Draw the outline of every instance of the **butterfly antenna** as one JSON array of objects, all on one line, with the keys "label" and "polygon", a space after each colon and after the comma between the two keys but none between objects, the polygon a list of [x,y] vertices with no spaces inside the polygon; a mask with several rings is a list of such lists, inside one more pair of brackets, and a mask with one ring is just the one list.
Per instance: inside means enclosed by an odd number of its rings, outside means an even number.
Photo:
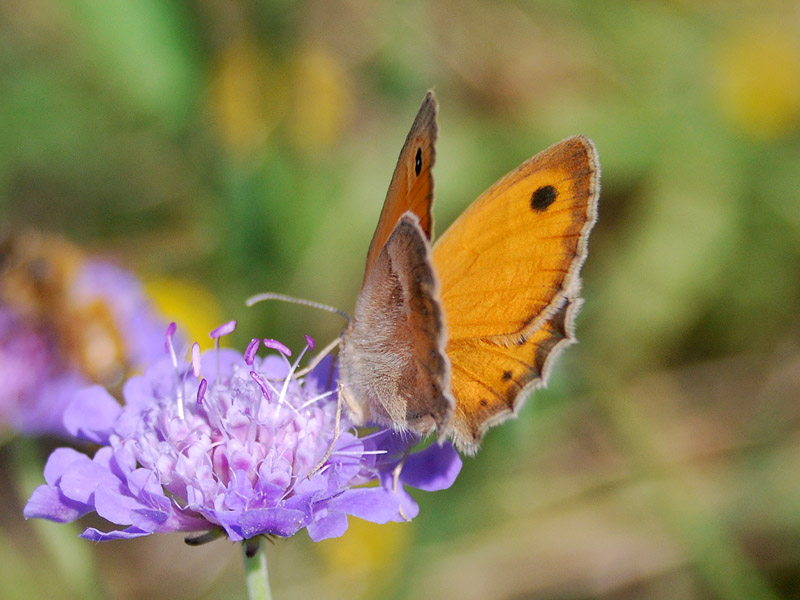
[{"label": "butterfly antenna", "polygon": [[265,293],[257,294],[249,298],[245,301],[246,306],[251,307],[257,303],[269,300],[277,300],[311,307],[337,314],[349,322],[351,317],[346,313],[334,307],[306,299],[294,297],[278,293],[266,292]]}]

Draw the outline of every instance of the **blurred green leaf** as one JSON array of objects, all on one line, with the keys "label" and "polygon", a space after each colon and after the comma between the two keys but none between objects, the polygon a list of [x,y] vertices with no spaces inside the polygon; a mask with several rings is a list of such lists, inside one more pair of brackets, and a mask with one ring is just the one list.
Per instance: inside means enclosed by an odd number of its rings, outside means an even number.
[{"label": "blurred green leaf", "polygon": [[169,126],[183,125],[189,116],[199,90],[200,74],[197,62],[197,41],[192,38],[190,23],[180,3],[143,0],[137,2],[85,0],[68,0],[75,26],[81,33],[84,55],[121,96],[144,114],[161,119]]}]

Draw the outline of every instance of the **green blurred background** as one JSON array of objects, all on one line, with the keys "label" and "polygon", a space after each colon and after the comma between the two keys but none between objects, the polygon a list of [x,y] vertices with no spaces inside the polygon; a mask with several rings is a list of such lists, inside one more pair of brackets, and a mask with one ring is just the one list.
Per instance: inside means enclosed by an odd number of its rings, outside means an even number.
[{"label": "green blurred background", "polygon": [[[138,272],[164,307],[204,322],[239,319],[238,346],[254,335],[277,338],[298,349],[306,333],[328,342],[343,328],[337,317],[289,304],[242,305],[247,296],[270,289],[353,309],[367,248],[400,147],[426,89],[434,88],[441,106],[436,182],[438,232],[497,178],[557,140],[582,132],[595,140],[603,169],[600,214],[584,270],[585,307],[578,321],[580,344],[564,353],[548,386],[527,403],[519,419],[492,431],[451,490],[417,496],[423,511],[411,525],[370,526],[355,520],[344,538],[313,545],[304,533],[268,548],[275,598],[705,599],[800,598],[800,7],[796,1],[476,1],[422,2],[203,0],[0,0],[0,228],[55,232]],[[19,507],[42,475],[15,482],[9,463],[40,470],[46,451],[10,441],[0,451],[5,508],[0,516],[0,597],[244,598],[245,590],[239,549],[224,541],[189,549],[177,535],[95,545],[73,538],[80,528],[22,521]]]}]

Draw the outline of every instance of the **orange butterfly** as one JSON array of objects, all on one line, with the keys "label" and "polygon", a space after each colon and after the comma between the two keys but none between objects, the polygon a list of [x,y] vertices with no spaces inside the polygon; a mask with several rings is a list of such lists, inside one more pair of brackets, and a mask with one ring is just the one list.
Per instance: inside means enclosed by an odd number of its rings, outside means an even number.
[{"label": "orange butterfly", "polygon": [[459,451],[475,453],[486,431],[516,413],[529,392],[545,383],[552,364],[559,351],[574,341],[573,323],[581,302],[579,272],[587,254],[587,239],[596,220],[599,189],[599,163],[593,143],[583,136],[566,139],[526,161],[483,193],[431,247],[433,187],[432,169],[435,159],[437,105],[432,92],[428,92],[403,146],[369,251],[365,273],[354,316],[342,336],[340,362],[343,394],[354,424],[378,423],[424,435],[434,430],[451,437]]}]

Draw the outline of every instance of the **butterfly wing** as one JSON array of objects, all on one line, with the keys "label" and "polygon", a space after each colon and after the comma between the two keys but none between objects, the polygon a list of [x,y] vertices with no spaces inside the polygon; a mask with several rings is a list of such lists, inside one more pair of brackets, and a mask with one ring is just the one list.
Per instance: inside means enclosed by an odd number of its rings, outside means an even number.
[{"label": "butterfly wing", "polygon": [[423,101],[401,151],[382,210],[379,221],[368,251],[364,280],[366,280],[380,252],[403,214],[409,210],[418,217],[420,227],[429,242],[432,235],[433,222],[431,210],[433,199],[433,180],[431,170],[435,161],[435,143],[437,136],[437,103],[432,91],[429,91]]},{"label": "butterfly wing", "polygon": [[430,246],[415,214],[407,212],[401,218],[385,243],[365,281],[358,299],[354,316],[343,336],[340,353],[340,365],[345,397],[351,410],[351,419],[355,424],[378,423],[424,435],[435,429],[442,430],[448,425],[455,403],[450,391],[450,366],[444,350],[446,337],[439,297],[438,282],[432,268]]},{"label": "butterfly wing", "polygon": [[492,186],[459,217],[433,247],[433,263],[441,279],[441,298],[450,331],[446,351],[452,365],[452,391],[457,403],[451,432],[458,449],[473,454],[487,429],[513,415],[530,390],[545,382],[550,366],[558,351],[573,341],[573,322],[579,306],[579,271],[586,257],[588,235],[596,220],[599,185],[599,164],[594,146],[586,137],[566,139],[530,159]]}]

